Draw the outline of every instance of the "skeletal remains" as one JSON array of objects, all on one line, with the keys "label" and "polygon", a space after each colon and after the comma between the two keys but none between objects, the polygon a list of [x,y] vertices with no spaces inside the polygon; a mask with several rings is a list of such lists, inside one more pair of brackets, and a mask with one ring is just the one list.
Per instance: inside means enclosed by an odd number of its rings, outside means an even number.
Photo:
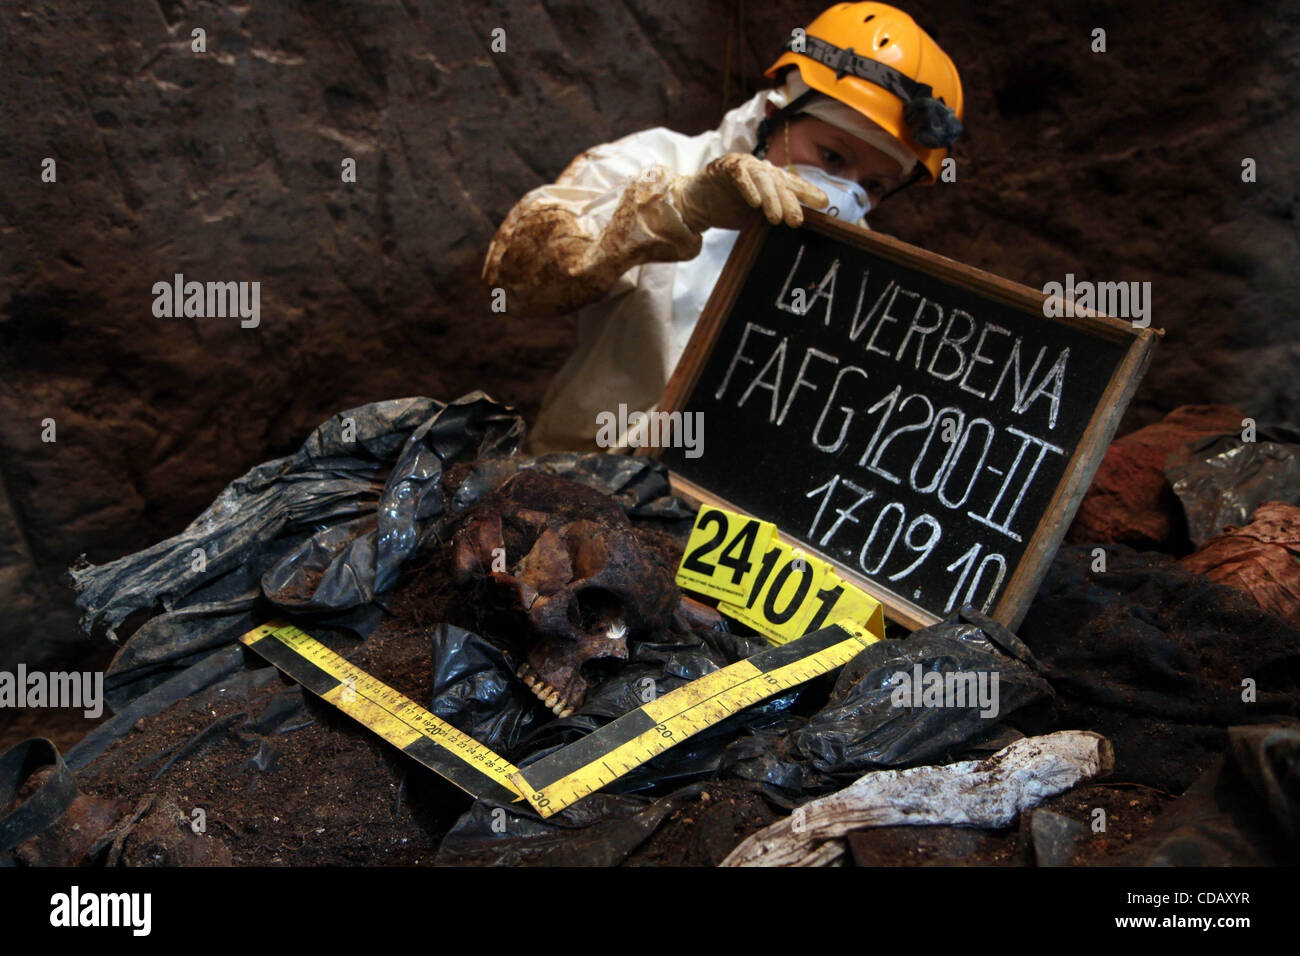
[{"label": "skeletal remains", "polygon": [[[515,474],[461,517],[452,545],[455,581],[461,588],[478,585],[485,600],[516,619],[512,644],[529,648],[516,673],[556,716],[568,716],[584,701],[590,682],[582,667],[593,661],[628,658],[628,639],[643,639],[667,630],[683,599],[674,582],[675,560],[661,548],[646,548],[621,507],[610,497],[587,486],[529,468]],[[701,606],[686,615],[699,621]]]}]

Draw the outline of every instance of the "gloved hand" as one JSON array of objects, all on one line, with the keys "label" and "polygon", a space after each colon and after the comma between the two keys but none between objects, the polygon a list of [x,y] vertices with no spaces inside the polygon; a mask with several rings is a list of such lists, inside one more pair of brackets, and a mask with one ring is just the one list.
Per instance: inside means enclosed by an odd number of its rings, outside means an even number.
[{"label": "gloved hand", "polygon": [[730,153],[712,161],[696,174],[679,177],[673,187],[674,201],[686,225],[698,234],[709,228],[740,229],[752,208],[761,207],[769,222],[776,224],[782,221],[792,227],[801,226],[803,219],[800,201],[820,210],[829,203],[823,191],[799,177],[754,156],[740,153]]}]

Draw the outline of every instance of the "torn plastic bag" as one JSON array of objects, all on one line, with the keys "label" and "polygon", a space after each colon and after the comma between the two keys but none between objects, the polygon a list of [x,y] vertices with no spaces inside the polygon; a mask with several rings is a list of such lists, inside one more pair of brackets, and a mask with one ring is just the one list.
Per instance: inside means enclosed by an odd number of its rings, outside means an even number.
[{"label": "torn plastic bag", "polygon": [[[804,720],[787,714],[785,722],[754,729],[728,745],[721,767],[723,775],[759,782],[769,797],[779,803],[783,796],[807,796],[826,792],[866,769],[914,764],[976,753],[992,753],[1021,735],[1005,722],[1010,715],[1033,715],[1028,726],[1046,722],[1054,695],[1028,648],[1005,628],[968,608],[903,640],[883,640],[864,650],[840,670],[833,687],[816,712]],[[922,673],[998,674],[996,712],[982,716],[978,697],[963,707],[895,707],[895,676],[904,672],[913,680],[919,663]]]},{"label": "torn plastic bag", "polygon": [[350,605],[337,600],[328,605],[333,608],[353,606],[389,589],[395,582],[403,562],[428,538],[437,534],[445,507],[441,485],[445,466],[456,461],[474,461],[484,457],[515,455],[524,436],[524,422],[506,406],[499,405],[478,391],[441,409],[416,428],[406,442],[379,500],[375,566],[368,585]]},{"label": "torn plastic bag", "polygon": [[835,786],[835,777],[816,771],[797,749],[795,743],[797,731],[807,724],[809,718],[786,713],[772,720],[760,728],[755,728],[727,745],[719,765],[719,777],[751,781],[770,802],[789,809],[794,806],[803,795],[826,792]]},{"label": "torn plastic bag", "polygon": [[536,698],[514,674],[514,670],[500,649],[473,632],[445,623],[437,626],[432,633],[432,662],[433,682],[430,711],[480,742],[506,757],[514,753],[522,737],[546,717]]},{"label": "torn plastic bag", "polygon": [[[594,865],[617,861],[650,833],[639,828],[662,821],[678,796],[709,781],[733,777],[754,783],[774,802],[784,806],[835,789],[859,768],[920,763],[937,754],[981,754],[999,749],[1018,736],[1005,722],[1008,715],[1051,700],[1051,688],[1037,673],[1029,650],[1001,626],[987,625],[1018,658],[1006,653],[977,625],[959,615],[903,641],[884,641],[870,647],[846,666],[837,685],[830,675],[733,715],[630,772],[600,792],[544,822],[521,806],[499,807],[481,800],[461,818],[442,846],[437,862],[556,862],[562,845],[566,862]],[[582,707],[568,718],[554,719],[516,679],[505,657],[473,649],[487,641],[446,625],[437,628],[435,660],[453,644],[477,659],[497,661],[498,674],[486,676],[477,664],[468,668],[461,686],[442,680],[447,667],[435,673],[434,711],[524,768],[651,699],[770,646],[760,639],[700,629],[676,642],[642,642],[633,646],[628,662],[591,689]],[[882,707],[873,676],[919,663],[926,669],[996,670],[999,674],[999,711],[996,717],[979,718],[979,708],[893,708],[886,689]],[[603,807],[632,821],[591,835],[582,832],[598,820]],[[520,706],[536,715],[536,722],[519,719]],[[654,802],[624,802],[663,792]]]},{"label": "torn plastic bag", "polygon": [[260,578],[261,590],[278,606],[301,614],[355,606],[371,600],[375,594],[376,534],[379,524],[377,515],[372,514],[323,529],[276,560]]},{"label": "torn plastic bag", "polygon": [[523,435],[523,419],[479,391],[447,404],[425,397],[378,402],[339,413],[316,429],[295,455],[260,464],[228,486],[208,509],[180,534],[143,551],[100,566],[81,565],[71,570],[86,632],[106,631],[111,639],[131,612],[164,609],[132,636],[106,673],[106,694],[115,709],[224,646],[260,622],[256,609],[261,597],[282,610],[332,612],[326,623],[368,633],[379,620],[374,598],[393,584],[402,564],[424,540],[438,532],[445,507],[441,485],[445,467],[454,462],[515,453]]},{"label": "torn plastic bag", "polygon": [[[984,630],[958,612],[945,621],[918,631],[904,641],[878,641],[849,662],[841,673],[831,702],[794,735],[794,747],[821,773],[856,776],[867,770],[937,762],[1000,730],[1006,717],[1031,705],[1049,703],[1054,696],[1050,685],[1028,665],[1001,651]],[[937,685],[938,693],[932,699],[929,689]]]},{"label": "torn plastic bag", "polygon": [[1245,442],[1239,434],[1219,435],[1195,441],[1172,452],[1166,458],[1164,474],[1183,506],[1191,539],[1198,549],[1229,526],[1243,526],[1259,506],[1271,500],[1300,505],[1300,434],[1285,428],[1258,429],[1255,441]]},{"label": "torn plastic bag", "polygon": [[[433,686],[430,711],[522,767],[531,763],[657,697],[763,649],[766,642],[703,629],[677,643],[642,642],[633,646],[628,662],[590,690],[582,707],[568,718],[556,719],[520,681],[505,654],[484,638],[454,625],[440,624],[433,632]],[[721,723],[623,777],[606,792],[629,793],[652,789],[664,791],[685,782],[716,775],[727,743],[748,732],[754,732],[773,722],[808,688],[805,684]]]},{"label": "torn plastic bag", "polygon": [[[172,611],[205,586],[262,554],[269,543],[287,531],[296,544],[308,538],[314,520],[328,525],[341,516],[352,517],[375,506],[384,481],[384,458],[395,453],[393,438],[412,429],[437,407],[431,398],[379,403],[340,413],[316,429],[295,455],[259,464],[225,488],[210,507],[178,535],[142,551],[99,566],[83,566],[72,569],[84,629],[89,633],[103,629],[112,640],[118,625],[132,612],[160,607]],[[346,444],[342,431],[349,418],[356,426],[356,442]],[[200,567],[196,550],[204,557]]]}]

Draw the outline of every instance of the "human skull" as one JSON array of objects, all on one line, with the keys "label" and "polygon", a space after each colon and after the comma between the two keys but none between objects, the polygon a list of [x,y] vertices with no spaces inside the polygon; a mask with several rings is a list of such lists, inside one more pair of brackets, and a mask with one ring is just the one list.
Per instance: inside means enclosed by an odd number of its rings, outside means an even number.
[{"label": "human skull", "polygon": [[628,658],[628,639],[640,639],[667,629],[679,600],[672,563],[642,545],[626,514],[610,497],[584,485],[531,468],[517,473],[463,516],[453,541],[454,575],[459,586],[490,581],[489,591],[523,619],[515,643],[527,646],[526,658],[516,673],[557,716],[568,716],[584,701],[590,682],[582,668],[591,661]]}]

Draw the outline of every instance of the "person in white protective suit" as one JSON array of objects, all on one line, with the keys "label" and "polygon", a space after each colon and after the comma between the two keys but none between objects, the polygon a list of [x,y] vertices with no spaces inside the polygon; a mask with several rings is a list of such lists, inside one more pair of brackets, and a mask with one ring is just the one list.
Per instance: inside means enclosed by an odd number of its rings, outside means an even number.
[{"label": "person in white protective suit", "polygon": [[[555,183],[532,190],[517,203],[495,234],[482,273],[489,286],[506,289],[509,313],[535,319],[578,312],[578,348],[547,388],[540,414],[530,433],[530,452],[597,450],[598,416],[619,411],[653,411],[750,211],[761,207],[769,222],[802,225],[801,203],[865,227],[865,215],[889,194],[914,183],[933,184],[951,143],[960,135],[963,101],[959,76],[949,57],[906,13],[884,3],[840,3],[791,36],[782,55],[765,73],[778,84],[728,112],[717,129],[692,137],[657,127],[588,150],[573,160]],[[622,435],[611,451],[627,449]]]}]

